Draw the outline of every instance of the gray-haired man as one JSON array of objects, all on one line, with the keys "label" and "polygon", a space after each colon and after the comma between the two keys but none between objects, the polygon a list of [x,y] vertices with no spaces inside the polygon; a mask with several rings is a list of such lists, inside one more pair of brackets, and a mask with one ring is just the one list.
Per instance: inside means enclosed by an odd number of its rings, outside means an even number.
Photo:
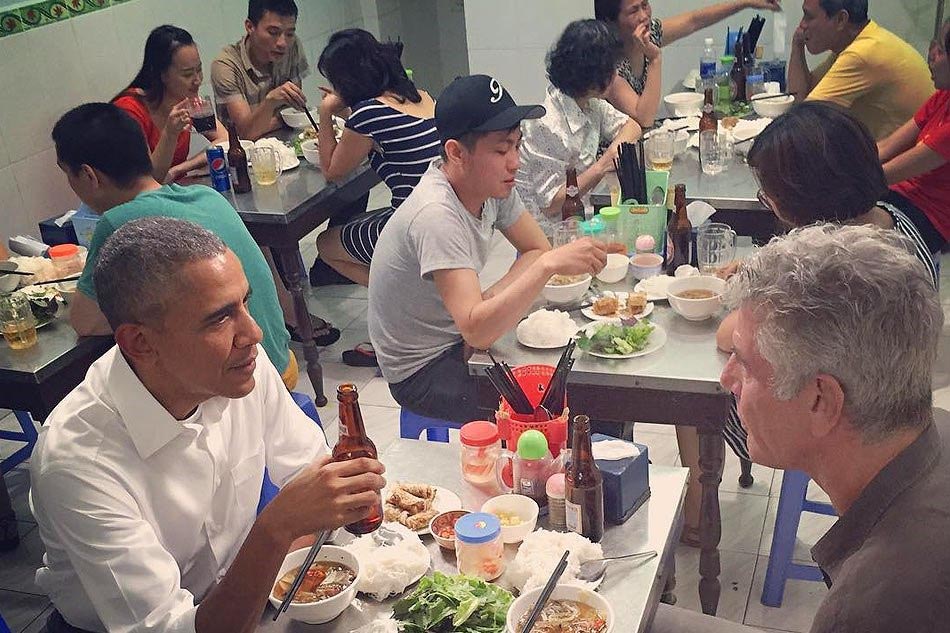
[{"label": "gray-haired man", "polygon": [[[84,381],[54,409],[33,454],[31,469],[35,515],[47,553],[35,579],[56,606],[48,626],[49,632],[76,631],[230,632],[255,630],[276,573],[293,539],[365,518],[384,484],[382,464],[371,459],[329,464],[326,437],[295,405],[272,363],[257,361],[262,333],[246,308],[250,291],[239,260],[218,237],[195,224],[166,217],[152,217],[123,224],[103,245],[93,274],[99,303],[114,332],[117,345],[92,365]],[[281,491],[259,516],[255,515],[265,466]]]}]

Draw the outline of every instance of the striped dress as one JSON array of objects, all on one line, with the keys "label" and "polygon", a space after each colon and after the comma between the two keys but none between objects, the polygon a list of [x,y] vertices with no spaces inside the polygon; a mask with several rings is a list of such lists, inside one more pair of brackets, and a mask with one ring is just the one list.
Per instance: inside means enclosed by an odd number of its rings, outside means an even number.
[{"label": "striped dress", "polygon": [[[911,220],[901,211],[897,207],[885,202],[878,202],[877,206],[887,212],[891,216],[896,231],[911,241],[916,256],[925,267],[933,282],[935,288],[939,288],[939,270],[935,259],[921,234]],[[733,398],[723,431],[724,439],[740,459],[751,461],[748,451],[748,434],[742,425],[737,412],[736,403]]]},{"label": "striped dress", "polygon": [[356,260],[366,265],[370,264],[376,242],[384,226],[395,210],[407,197],[427,169],[430,162],[439,155],[440,142],[434,119],[420,118],[403,113],[376,99],[369,99],[355,105],[345,127],[373,140],[373,148],[369,155],[370,165],[391,190],[392,196],[391,207],[361,214],[341,227],[341,241],[347,253]]}]

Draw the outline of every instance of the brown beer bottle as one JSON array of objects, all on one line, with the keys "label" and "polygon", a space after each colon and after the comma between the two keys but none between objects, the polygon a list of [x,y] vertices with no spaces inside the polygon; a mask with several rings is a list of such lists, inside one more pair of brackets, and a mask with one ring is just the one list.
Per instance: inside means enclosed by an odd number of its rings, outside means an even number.
[{"label": "brown beer bottle", "polygon": [[742,39],[740,37],[735,46],[735,58],[733,66],[730,72],[730,85],[733,103],[744,103],[747,101],[746,88],[746,71],[744,63],[745,51]]},{"label": "brown beer bottle", "polygon": [[[339,462],[364,457],[377,458],[377,450],[374,444],[366,434],[358,402],[358,394],[355,385],[347,383],[339,386],[337,392],[337,399],[339,403],[340,437],[332,452],[333,461]],[[375,531],[381,524],[383,520],[382,504],[381,500],[373,509],[369,516],[355,523],[346,525],[345,529],[349,532],[356,535],[366,534]]]},{"label": "brown beer bottle", "polygon": [[566,220],[572,218],[576,218],[580,220],[584,220],[584,207],[580,197],[576,170],[574,166],[569,166],[566,171],[566,180],[565,199],[562,208],[562,220]]},{"label": "brown beer bottle", "polygon": [[590,421],[587,416],[579,415],[574,418],[571,461],[565,476],[565,507],[566,523],[568,530],[578,533],[594,542],[600,542],[604,533],[603,479],[592,454]]},{"label": "brown beer bottle", "polygon": [[674,275],[676,268],[681,265],[690,264],[691,258],[691,248],[692,228],[686,209],[686,185],[681,183],[675,185],[674,203],[675,209],[668,226],[668,246],[672,248],[672,256],[669,261],[667,271],[670,276]]},{"label": "brown beer bottle", "polygon": [[233,191],[238,194],[250,192],[252,187],[248,170],[248,162],[246,153],[244,149],[240,144],[240,140],[234,123],[232,121],[227,124],[229,142],[229,146],[227,154],[227,162],[231,171],[231,175]]},{"label": "brown beer bottle", "polygon": [[716,118],[714,110],[713,87],[706,87],[704,97],[704,103],[702,109],[702,115],[699,122],[699,132],[708,131],[718,131],[718,122]]}]

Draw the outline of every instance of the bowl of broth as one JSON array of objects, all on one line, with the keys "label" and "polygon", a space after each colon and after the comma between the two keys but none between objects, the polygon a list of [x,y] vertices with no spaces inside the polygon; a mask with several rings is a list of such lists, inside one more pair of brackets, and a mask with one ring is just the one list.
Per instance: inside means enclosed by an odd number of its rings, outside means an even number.
[{"label": "bowl of broth", "polygon": [[690,321],[700,321],[708,319],[718,313],[721,308],[721,298],[726,286],[726,281],[714,276],[694,276],[675,279],[668,284],[667,293],[670,306],[679,314]]},{"label": "bowl of broth", "polygon": [[[359,564],[357,558],[344,548],[325,544],[320,550],[301,586],[286,612],[289,617],[310,624],[323,624],[336,618],[351,604],[356,595],[359,577]],[[279,607],[309,553],[309,547],[289,552],[279,570],[268,600],[275,608]]]},{"label": "bowl of broth", "polygon": [[[558,584],[554,589],[540,616],[532,629],[532,633],[559,633],[563,631],[589,631],[593,633],[612,633],[615,621],[614,614],[607,600],[593,591],[579,586]],[[543,588],[537,587],[524,593],[511,604],[507,616],[507,633],[520,633]]]}]

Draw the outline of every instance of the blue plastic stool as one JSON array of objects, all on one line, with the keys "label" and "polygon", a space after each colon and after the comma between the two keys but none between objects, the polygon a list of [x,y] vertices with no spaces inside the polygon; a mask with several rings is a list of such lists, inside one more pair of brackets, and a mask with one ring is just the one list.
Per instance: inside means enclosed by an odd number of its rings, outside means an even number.
[{"label": "blue plastic stool", "polygon": [[460,429],[464,423],[427,417],[402,408],[400,414],[400,438],[418,440],[425,429],[427,441],[449,442],[449,429]]},{"label": "blue plastic stool", "polygon": [[[318,425],[322,429],[322,423],[317,409],[314,402],[308,395],[298,392],[289,392],[293,399],[300,409]],[[271,480],[265,466],[260,498],[256,513],[259,514],[263,509],[278,493],[279,489]]]},{"label": "blue plastic stool", "polygon": [[0,617],[0,633],[11,633],[10,629],[3,619],[1,615]]},{"label": "blue plastic stool", "polygon": [[0,462],[0,475],[4,474],[11,470],[30,457],[38,436],[33,420],[29,412],[25,411],[14,411],[15,416],[19,423],[22,430],[20,432],[0,430],[0,439],[24,442],[25,446],[21,447],[11,455]]},{"label": "blue plastic stool", "polygon": [[817,566],[800,564],[792,562],[801,513],[808,512],[836,516],[834,508],[828,503],[810,501],[806,499],[809,478],[804,472],[787,470],[784,474],[774,530],[770,556],[761,601],[763,605],[774,607],[781,607],[786,581],[790,579],[822,581],[824,576]]}]

